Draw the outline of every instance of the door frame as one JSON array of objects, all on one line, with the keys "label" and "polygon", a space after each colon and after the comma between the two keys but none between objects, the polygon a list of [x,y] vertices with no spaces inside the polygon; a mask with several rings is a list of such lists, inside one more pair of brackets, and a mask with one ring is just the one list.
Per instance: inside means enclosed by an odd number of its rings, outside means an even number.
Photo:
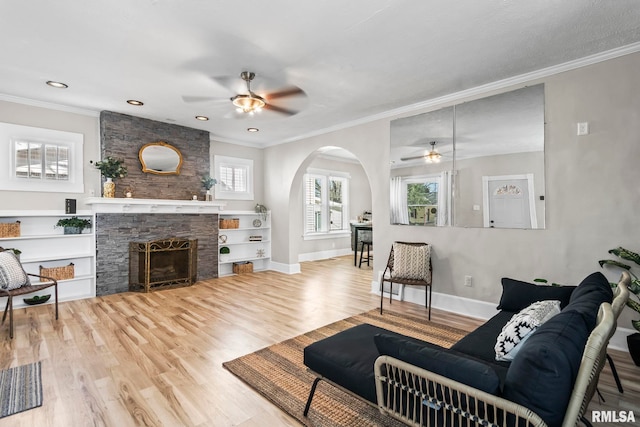
[{"label": "door frame", "polygon": [[529,174],[490,176],[482,176],[483,202],[483,225],[486,229],[490,227],[489,204],[489,182],[493,181],[514,180],[527,180],[530,220],[532,229],[538,228],[534,192],[534,174],[528,173]]}]

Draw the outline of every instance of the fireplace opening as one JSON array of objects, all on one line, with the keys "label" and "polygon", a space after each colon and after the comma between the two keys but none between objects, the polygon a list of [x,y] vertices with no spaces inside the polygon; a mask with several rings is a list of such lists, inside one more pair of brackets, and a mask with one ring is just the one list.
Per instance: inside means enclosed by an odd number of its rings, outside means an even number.
[{"label": "fireplace opening", "polygon": [[129,290],[134,291],[148,292],[156,290],[187,286],[193,285],[197,280],[197,240],[171,238],[146,242],[130,242],[129,249],[130,254],[129,261]]}]

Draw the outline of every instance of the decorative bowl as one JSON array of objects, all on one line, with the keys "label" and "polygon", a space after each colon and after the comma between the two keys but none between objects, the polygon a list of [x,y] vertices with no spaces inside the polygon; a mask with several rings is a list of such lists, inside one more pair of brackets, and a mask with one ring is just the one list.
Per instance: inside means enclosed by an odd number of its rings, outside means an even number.
[{"label": "decorative bowl", "polygon": [[46,302],[50,299],[51,295],[50,294],[48,295],[36,296],[29,298],[24,298],[23,301],[27,304],[32,305],[41,304]]}]

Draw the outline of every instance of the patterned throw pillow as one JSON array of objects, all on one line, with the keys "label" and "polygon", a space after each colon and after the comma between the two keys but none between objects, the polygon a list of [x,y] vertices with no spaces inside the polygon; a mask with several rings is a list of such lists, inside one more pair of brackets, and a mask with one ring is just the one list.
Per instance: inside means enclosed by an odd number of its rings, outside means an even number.
[{"label": "patterned throw pillow", "polygon": [[495,347],[496,355],[496,360],[503,361],[509,361],[513,359],[528,337],[542,324],[560,312],[560,301],[556,300],[548,300],[535,302],[514,315],[511,319],[503,328],[497,339]]},{"label": "patterned throw pillow", "polygon": [[30,281],[22,266],[14,254],[8,251],[2,251],[0,254],[0,286],[2,289],[9,290],[18,288],[30,284]]},{"label": "patterned throw pillow", "polygon": [[430,251],[430,245],[421,245],[417,246],[399,243],[393,243],[394,261],[393,270],[391,276],[393,278],[398,278],[423,280],[431,283],[431,273],[429,269]]}]

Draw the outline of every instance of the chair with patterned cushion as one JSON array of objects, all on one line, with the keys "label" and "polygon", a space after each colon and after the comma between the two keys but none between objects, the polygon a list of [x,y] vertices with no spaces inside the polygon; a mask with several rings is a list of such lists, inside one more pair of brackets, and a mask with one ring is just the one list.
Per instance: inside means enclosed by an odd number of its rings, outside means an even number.
[{"label": "chair with patterned cushion", "polygon": [[428,310],[428,317],[430,321],[431,310],[432,266],[430,253],[431,247],[428,243],[420,242],[402,242],[398,241],[393,243],[385,270],[381,282],[381,293],[380,312],[382,315],[383,309],[384,283],[388,281],[390,285],[389,292],[389,299],[391,305],[393,292],[393,287],[394,283],[412,286],[425,286],[425,306]]},{"label": "chair with patterned cushion", "polygon": [[[2,320],[2,325],[6,319],[7,312],[9,312],[9,322],[10,338],[13,338],[14,327],[13,326],[13,297],[28,294],[53,286],[55,290],[55,318],[58,319],[58,293],[57,282],[55,279],[28,273],[25,272],[20,262],[12,252],[6,251],[0,251],[0,297],[7,297],[7,301]],[[42,281],[32,285],[29,275],[38,278]]]}]

